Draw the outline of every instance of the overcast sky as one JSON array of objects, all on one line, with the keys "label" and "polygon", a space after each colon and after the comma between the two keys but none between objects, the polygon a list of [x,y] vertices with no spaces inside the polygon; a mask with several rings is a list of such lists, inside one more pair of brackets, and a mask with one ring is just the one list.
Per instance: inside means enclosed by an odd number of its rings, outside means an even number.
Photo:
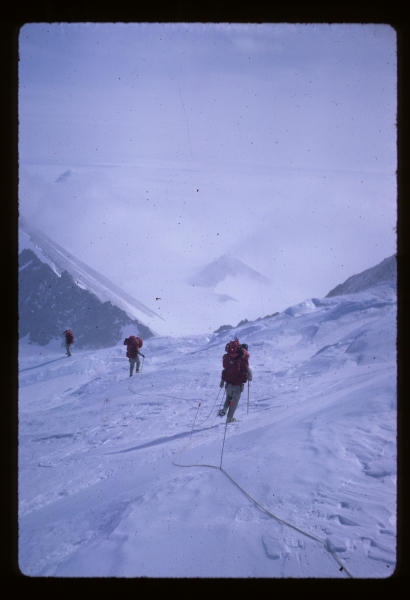
[{"label": "overcast sky", "polygon": [[92,163],[132,162],[142,159],[247,161],[285,166],[339,169],[395,171],[395,143],[396,75],[395,32],[389,25],[315,25],[95,24],[32,24],[23,26],[20,35],[20,155],[21,162]]},{"label": "overcast sky", "polygon": [[[187,270],[229,252],[276,281],[278,302],[265,312],[285,309],[284,303],[326,293],[339,282],[396,252],[396,33],[389,25],[319,25],[91,24],[27,24],[20,31],[19,94],[20,209],[23,215],[79,258],[105,274],[155,310],[149,300],[166,271],[168,280],[182,278]],[[129,279],[143,275],[152,279],[144,298]],[[54,180],[68,168],[75,173],[60,185]],[[129,235],[138,238],[138,251],[134,253],[127,244]]]}]

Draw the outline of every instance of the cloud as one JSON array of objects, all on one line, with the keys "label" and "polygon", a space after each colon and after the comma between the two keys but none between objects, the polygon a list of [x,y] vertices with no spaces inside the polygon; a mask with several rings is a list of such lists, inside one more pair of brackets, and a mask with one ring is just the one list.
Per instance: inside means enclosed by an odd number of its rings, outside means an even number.
[{"label": "cloud", "polygon": [[[22,214],[68,250],[148,304],[158,291],[184,279],[190,271],[229,252],[278,284],[271,300],[298,302],[301,296],[325,293],[345,278],[390,256],[395,250],[396,92],[395,32],[389,26],[260,24],[29,24],[20,33],[19,99],[20,207]],[[235,304],[193,294],[191,301],[227,309]],[[55,179],[70,168],[74,175],[57,184]],[[172,306],[184,304],[176,292]],[[239,298],[228,289],[217,292]]]}]

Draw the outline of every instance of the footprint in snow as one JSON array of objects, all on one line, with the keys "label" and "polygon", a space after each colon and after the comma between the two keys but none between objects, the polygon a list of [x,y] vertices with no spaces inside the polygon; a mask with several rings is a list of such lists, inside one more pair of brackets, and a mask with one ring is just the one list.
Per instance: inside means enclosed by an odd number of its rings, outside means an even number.
[{"label": "footprint in snow", "polygon": [[277,560],[283,555],[288,554],[288,550],[286,546],[280,541],[276,539],[269,535],[264,534],[262,537],[262,542],[265,550],[266,556],[270,559]]},{"label": "footprint in snow", "polygon": [[327,516],[328,520],[338,520],[340,524],[347,526],[358,526],[358,523],[354,522],[347,518],[337,514],[333,514],[335,515],[331,515]]},{"label": "footprint in snow", "polygon": [[373,467],[365,463],[364,468],[365,475],[375,478],[381,478],[386,476],[391,475],[391,472],[384,469],[380,467],[375,466]]},{"label": "footprint in snow", "polygon": [[326,539],[326,545],[329,551],[335,553],[339,553],[344,552],[348,549],[349,545],[348,541],[345,539],[337,536],[331,535],[333,536],[328,536]]},{"label": "footprint in snow", "polygon": [[110,416],[110,402],[108,398],[104,400],[101,410],[101,421],[106,424],[109,420]]}]

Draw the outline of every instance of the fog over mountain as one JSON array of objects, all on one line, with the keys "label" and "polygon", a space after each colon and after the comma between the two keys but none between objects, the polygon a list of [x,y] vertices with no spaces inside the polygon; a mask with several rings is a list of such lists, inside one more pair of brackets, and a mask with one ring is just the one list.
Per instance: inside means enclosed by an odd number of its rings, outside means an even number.
[{"label": "fog over mountain", "polygon": [[[281,311],[305,298],[324,295],[337,284],[392,255],[396,248],[397,96],[396,31],[388,25],[334,24],[90,23],[35,23],[22,26],[19,39],[19,212],[30,225],[53,239],[53,258],[69,260],[60,266],[104,302],[108,299],[161,335],[209,334],[222,324],[232,324]],[[137,302],[126,300],[123,290]]]},{"label": "fog over mountain", "polygon": [[188,283],[204,287],[214,288],[228,277],[243,277],[265,283],[270,283],[268,279],[260,273],[248,266],[240,260],[226,253],[199,270],[187,279]]},{"label": "fog over mountain", "polygon": [[[385,259],[377,265],[358,274],[349,277],[344,283],[337,286],[326,295],[325,298],[359,293],[374,287],[378,287],[387,284],[395,290],[397,286],[397,263],[396,256],[394,255]],[[236,327],[229,325],[222,325],[213,333],[217,333],[230,330],[232,339],[236,335],[236,331],[244,324],[251,324],[283,314],[294,316],[304,312],[309,305],[313,309],[322,305],[322,301],[317,298],[312,298],[287,308],[283,313],[276,312],[270,315],[261,316],[254,320],[245,319],[239,322]]]},{"label": "fog over mountain", "polygon": [[[28,337],[29,341],[43,345],[60,337],[63,330],[67,328],[75,329],[77,348],[107,347],[115,345],[120,341],[125,331],[129,334],[138,333],[144,338],[152,337],[156,333],[140,320],[130,318],[130,307],[142,306],[141,312],[156,314],[60,247],[41,232],[34,232],[25,226],[35,250],[24,248],[19,257],[19,338]],[[246,286],[246,280],[270,283],[268,279],[239,260],[225,254],[198,271],[186,280],[191,286],[209,288],[215,300],[231,305],[238,300],[227,294],[217,293],[219,285],[226,280],[230,282],[238,281],[237,286]],[[328,293],[326,298],[355,293],[386,283],[396,287],[397,281],[396,258],[394,254],[375,266],[351,277]],[[242,319],[237,326],[247,323],[252,323],[279,315],[277,311],[271,315],[262,314],[256,319]],[[291,314],[306,302],[316,306],[319,301],[313,298],[286,309],[284,314]],[[235,326],[219,324],[219,328],[213,331],[231,330],[234,336]],[[127,313],[122,309],[128,307]]]}]

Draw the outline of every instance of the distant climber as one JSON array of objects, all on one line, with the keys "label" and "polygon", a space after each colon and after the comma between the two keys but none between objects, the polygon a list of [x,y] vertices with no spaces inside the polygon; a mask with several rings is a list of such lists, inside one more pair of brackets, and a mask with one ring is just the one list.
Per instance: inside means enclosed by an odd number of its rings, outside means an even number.
[{"label": "distant climber", "polygon": [[74,342],[74,337],[73,332],[69,329],[68,329],[63,332],[63,334],[65,338],[65,344],[66,352],[67,356],[72,356],[71,351],[71,346]]},{"label": "distant climber", "polygon": [[145,357],[140,351],[140,349],[143,345],[143,341],[140,337],[134,336],[130,336],[124,340],[124,345],[127,345],[127,351],[126,355],[129,359],[130,367],[130,376],[134,375],[133,374],[134,365],[136,364],[136,373],[140,373],[140,360],[139,355]]},{"label": "distant climber", "polygon": [[225,387],[226,393],[226,397],[223,408],[218,413],[222,418],[228,410],[227,421],[229,423],[235,421],[234,414],[238,405],[245,383],[252,380],[252,372],[249,366],[249,353],[247,344],[240,344],[238,337],[234,340],[227,343],[225,347],[226,352],[223,357],[223,368],[221,376],[220,387]]}]

